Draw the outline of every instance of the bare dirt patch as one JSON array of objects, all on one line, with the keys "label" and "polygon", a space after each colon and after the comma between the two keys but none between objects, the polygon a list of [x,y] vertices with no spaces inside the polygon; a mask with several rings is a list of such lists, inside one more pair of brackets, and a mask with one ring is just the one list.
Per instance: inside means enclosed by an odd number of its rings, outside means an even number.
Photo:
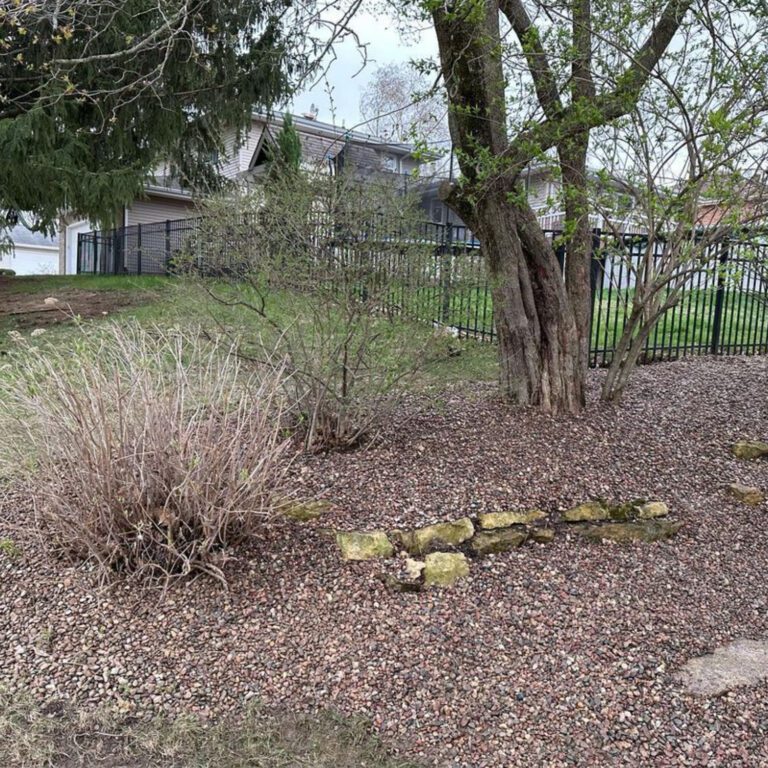
[{"label": "bare dirt patch", "polygon": [[[106,316],[118,310],[139,305],[148,302],[148,295],[139,291],[89,291],[70,287],[53,290],[49,288],[32,292],[19,292],[19,283],[24,278],[14,278],[13,282],[0,279],[0,325],[7,324],[19,330],[24,330],[50,326],[70,322],[73,315],[83,318],[97,318]],[[53,294],[60,302],[56,305],[46,305],[44,300]]]},{"label": "bare dirt patch", "polygon": [[[709,699],[688,693],[675,675],[687,661],[741,637],[768,638],[768,507],[741,505],[727,490],[732,481],[768,489],[768,459],[738,460],[730,450],[735,440],[768,438],[768,357],[686,360],[642,368],[622,407],[592,404],[580,417],[557,419],[504,407],[486,385],[449,389],[436,398],[409,400],[380,444],[352,453],[307,457],[296,469],[296,480],[309,498],[326,497],[333,507],[318,520],[270,527],[258,541],[233,552],[228,592],[206,579],[172,586],[163,601],[126,582],[98,592],[87,569],[50,561],[26,531],[31,515],[29,500],[6,493],[0,514],[0,537],[10,537],[19,551],[0,556],[0,686],[45,700],[62,697],[87,708],[120,707],[134,717],[189,712],[215,721],[255,700],[300,712],[331,708],[368,718],[385,742],[403,746],[405,756],[442,768],[617,767],[764,768],[768,763],[768,680]],[[380,580],[381,562],[343,563],[326,526],[351,529],[409,527],[490,511],[519,508],[564,509],[595,495],[611,499],[643,497],[665,501],[684,527],[670,542],[630,545],[588,543],[566,536],[473,562],[470,575],[450,590],[432,589],[416,594],[393,592]],[[589,380],[593,399],[602,374],[594,372]]]}]

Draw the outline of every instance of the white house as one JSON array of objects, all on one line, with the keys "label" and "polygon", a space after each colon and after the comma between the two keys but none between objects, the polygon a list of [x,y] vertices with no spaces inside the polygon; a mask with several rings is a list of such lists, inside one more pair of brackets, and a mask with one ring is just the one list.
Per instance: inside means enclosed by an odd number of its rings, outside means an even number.
[{"label": "white house", "polygon": [[30,230],[20,222],[9,231],[9,237],[13,244],[11,249],[0,249],[0,269],[11,269],[18,275],[34,275],[57,274],[59,270],[59,247],[57,237]]}]

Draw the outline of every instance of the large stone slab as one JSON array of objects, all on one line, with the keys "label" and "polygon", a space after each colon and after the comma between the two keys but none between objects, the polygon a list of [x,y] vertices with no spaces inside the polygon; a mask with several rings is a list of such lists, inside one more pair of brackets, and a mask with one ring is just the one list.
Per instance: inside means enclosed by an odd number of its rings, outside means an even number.
[{"label": "large stone slab", "polygon": [[424,586],[436,586],[449,587],[461,578],[466,577],[469,573],[469,564],[464,554],[459,553],[436,552],[426,555],[423,572]]},{"label": "large stone slab", "polygon": [[635,522],[605,523],[601,525],[583,525],[572,528],[576,533],[590,539],[597,540],[608,540],[620,543],[643,542],[647,543],[665,540],[675,535],[682,526],[681,522],[669,520],[646,520]]},{"label": "large stone slab", "polygon": [[299,522],[307,522],[319,518],[330,509],[330,505],[327,501],[315,500],[316,501],[294,502],[285,502],[279,509],[281,514]]},{"label": "large stone slab", "polygon": [[404,548],[411,554],[420,554],[455,547],[472,538],[475,532],[474,526],[470,518],[462,518],[455,521],[438,523],[410,531],[401,531],[396,534]]},{"label": "large stone slab", "polygon": [[635,509],[636,516],[640,519],[653,519],[661,517],[665,517],[669,514],[669,509],[666,503],[658,501],[651,501],[636,506]]},{"label": "large stone slab", "polygon": [[549,543],[553,541],[555,536],[555,529],[550,527],[534,527],[531,532],[531,537],[533,541],[540,543]]},{"label": "large stone slab", "polygon": [[479,556],[504,552],[521,545],[528,538],[527,531],[513,528],[506,528],[497,530],[479,532],[470,542],[470,546],[473,552]]},{"label": "large stone slab", "polygon": [[483,513],[478,515],[478,522],[481,529],[487,530],[505,528],[514,525],[525,524],[529,524],[547,517],[545,511],[534,509],[525,511],[510,511]]},{"label": "large stone slab", "polygon": [[604,503],[596,501],[590,501],[578,505],[570,509],[563,513],[563,520],[568,522],[601,521],[611,519],[610,511]]},{"label": "large stone slab", "polygon": [[712,654],[692,659],[676,674],[677,679],[682,682],[689,693],[705,696],[715,696],[737,687],[754,685],[768,678],[768,640],[739,639],[715,650]]},{"label": "large stone slab", "polygon": [[765,499],[765,494],[759,488],[748,486],[738,483],[731,483],[728,487],[731,494],[739,501],[745,504],[755,506],[761,504]]},{"label": "large stone slab", "polygon": [[563,521],[568,522],[600,522],[604,521],[625,522],[638,519],[643,520],[664,517],[670,512],[665,502],[655,501],[648,502],[642,499],[636,499],[631,501],[615,504],[611,504],[601,501],[591,501],[580,504],[563,513]]},{"label": "large stone slab", "polygon": [[735,443],[732,447],[732,452],[737,458],[746,459],[756,459],[768,454],[768,443],[762,441],[752,440],[743,440]]},{"label": "large stone slab", "polygon": [[344,560],[359,561],[382,557],[390,557],[393,553],[393,547],[384,531],[373,531],[369,532],[337,532],[336,540]]}]

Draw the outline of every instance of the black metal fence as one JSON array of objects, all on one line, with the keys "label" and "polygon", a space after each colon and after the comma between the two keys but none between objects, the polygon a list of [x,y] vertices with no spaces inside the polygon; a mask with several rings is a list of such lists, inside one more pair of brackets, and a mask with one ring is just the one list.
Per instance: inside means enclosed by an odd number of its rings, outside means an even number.
[{"label": "black metal fence", "polygon": [[172,273],[175,261],[182,253],[186,253],[199,230],[199,219],[191,218],[147,224],[141,224],[109,230],[82,233],[78,235],[77,261],[77,274],[112,275],[163,275]]},{"label": "black metal fence", "polygon": [[[677,304],[666,312],[645,343],[642,362],[676,359],[688,355],[768,352],[768,241],[755,243],[754,238],[710,246],[694,270],[685,275]],[[387,308],[409,318],[439,324],[457,336],[493,341],[495,337],[491,291],[478,242],[466,227],[425,223],[407,235],[407,271],[398,268],[398,278],[388,287]],[[181,257],[192,260],[201,271],[216,272],[230,256],[227,242],[213,242],[200,219],[185,219],[78,235],[78,272],[89,274],[173,274]],[[625,233],[618,239],[596,229],[592,274],[592,313],[590,362],[594,367],[609,364],[630,312],[638,274],[649,245],[643,233]],[[364,252],[379,264],[392,263],[393,243],[390,227],[386,240],[379,234],[371,238]],[[565,248],[558,244],[559,231],[545,231],[554,244],[562,267],[567,257]],[[663,259],[663,244],[657,243],[652,258]],[[344,248],[337,237],[328,239],[330,249]]]}]

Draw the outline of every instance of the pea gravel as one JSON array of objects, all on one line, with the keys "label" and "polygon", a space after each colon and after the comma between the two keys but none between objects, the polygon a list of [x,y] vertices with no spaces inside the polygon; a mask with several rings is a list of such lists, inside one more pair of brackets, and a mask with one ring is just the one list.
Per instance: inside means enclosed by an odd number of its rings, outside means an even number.
[{"label": "pea gravel", "polygon": [[[86,708],[112,706],[133,716],[192,711],[211,718],[240,709],[250,699],[307,711],[324,707],[366,716],[383,739],[406,756],[434,766],[697,766],[768,766],[768,683],[736,689],[714,698],[688,695],[674,675],[687,660],[738,638],[768,638],[768,505],[745,507],[727,493],[732,481],[768,489],[768,460],[743,462],[730,455],[730,444],[740,438],[768,438],[768,357],[686,361],[642,367],[621,407],[596,403],[600,372],[591,373],[591,405],[580,417],[560,419],[505,408],[488,385],[448,389],[435,398],[414,398],[405,404],[381,442],[363,451],[302,459],[296,468],[296,486],[310,498],[328,498],[333,507],[320,521],[271,526],[260,539],[232,554],[229,592],[207,578],[172,586],[164,597],[124,582],[98,591],[86,569],[47,560],[33,536],[16,529],[30,517],[28,500],[8,491],[2,503],[0,537],[11,536],[22,554],[0,550],[0,687],[32,693],[41,700],[69,699]],[[390,591],[380,579],[381,562],[343,563],[324,526],[353,529],[413,526],[489,511],[533,507],[554,511],[594,496],[615,500],[640,497],[665,501],[685,526],[671,542],[630,546],[588,543],[561,534],[551,545],[534,544],[472,563],[470,576],[453,589],[408,594]]]}]

